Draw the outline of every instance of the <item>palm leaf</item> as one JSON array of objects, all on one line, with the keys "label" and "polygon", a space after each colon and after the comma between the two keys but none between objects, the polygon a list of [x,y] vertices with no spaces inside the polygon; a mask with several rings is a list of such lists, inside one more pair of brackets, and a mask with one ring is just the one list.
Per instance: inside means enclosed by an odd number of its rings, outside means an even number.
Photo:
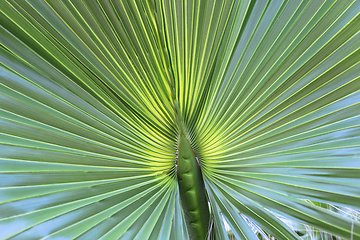
[{"label": "palm leaf", "polygon": [[7,0],[0,2],[0,137],[0,239],[193,239],[195,235],[189,226],[188,209],[184,204],[182,186],[177,177],[177,165],[185,155],[185,147],[178,147],[182,139],[186,139],[193,154],[190,159],[199,161],[203,183],[195,199],[206,198],[210,207],[203,206],[201,211],[210,211],[210,229],[205,229],[211,238],[228,239],[228,229],[239,239],[257,239],[257,233],[281,239],[307,239],[308,235],[300,236],[288,222],[326,232],[345,239],[360,239],[360,225],[358,220],[324,205],[356,212],[360,207],[359,149],[360,143],[360,4],[356,1],[128,1],[85,1]]}]

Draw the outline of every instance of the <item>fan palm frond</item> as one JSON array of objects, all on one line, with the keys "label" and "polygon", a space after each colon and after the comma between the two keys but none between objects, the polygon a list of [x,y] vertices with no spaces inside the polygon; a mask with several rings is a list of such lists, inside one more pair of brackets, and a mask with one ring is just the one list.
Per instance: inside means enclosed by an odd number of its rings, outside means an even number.
[{"label": "fan palm frond", "polygon": [[193,239],[200,238],[229,239],[229,229],[236,239],[258,239],[258,235],[284,239],[310,239],[305,230],[309,229],[344,239],[360,239],[360,224],[354,214],[343,214],[348,211],[355,213],[360,207],[360,7],[359,1],[242,1],[85,0],[5,0],[0,2],[0,239]]}]

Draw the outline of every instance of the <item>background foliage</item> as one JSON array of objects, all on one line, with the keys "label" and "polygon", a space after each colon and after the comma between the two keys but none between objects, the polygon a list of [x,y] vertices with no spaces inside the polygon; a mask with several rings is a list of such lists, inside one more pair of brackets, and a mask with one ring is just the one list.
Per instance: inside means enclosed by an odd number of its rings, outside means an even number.
[{"label": "background foliage", "polygon": [[312,239],[331,235],[315,232],[320,229],[345,239],[360,239],[360,227],[357,216],[360,203],[360,70],[360,3],[356,1],[190,1],[64,0],[60,1],[30,0],[0,0],[0,157],[0,235],[2,239],[184,239],[188,238],[179,197],[175,169],[178,134],[172,97],[178,100],[188,135],[202,165],[205,184],[218,239],[228,239],[229,234],[238,239],[254,239],[271,236],[281,239]]}]

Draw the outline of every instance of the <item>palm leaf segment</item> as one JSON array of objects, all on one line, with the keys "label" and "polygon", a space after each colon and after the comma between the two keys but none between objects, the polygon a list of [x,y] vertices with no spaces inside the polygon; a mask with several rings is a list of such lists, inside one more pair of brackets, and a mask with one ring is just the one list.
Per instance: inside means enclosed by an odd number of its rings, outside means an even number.
[{"label": "palm leaf segment", "polygon": [[177,101],[188,139],[199,159],[216,236],[220,239],[228,239],[227,225],[238,239],[257,239],[251,225],[278,239],[300,239],[298,235],[280,220],[279,216],[332,233],[345,239],[360,239],[360,223],[312,203],[320,202],[358,209],[360,204],[359,178],[360,54],[360,3],[355,1],[213,1],[68,1],[10,0],[0,2],[0,80],[1,100],[0,226],[1,238],[23,239],[47,237],[51,239],[189,239],[179,195],[175,164],[179,130],[173,103]]}]

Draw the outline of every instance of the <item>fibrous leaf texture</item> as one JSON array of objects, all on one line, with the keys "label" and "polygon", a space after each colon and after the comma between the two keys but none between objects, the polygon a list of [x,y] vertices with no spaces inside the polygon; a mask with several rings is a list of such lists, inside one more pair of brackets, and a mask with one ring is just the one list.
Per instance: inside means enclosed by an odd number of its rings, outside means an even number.
[{"label": "fibrous leaf texture", "polygon": [[0,239],[160,239],[278,239],[360,239],[359,209],[360,201],[360,1],[235,0],[231,1],[209,0],[1,0],[0,5]]}]

